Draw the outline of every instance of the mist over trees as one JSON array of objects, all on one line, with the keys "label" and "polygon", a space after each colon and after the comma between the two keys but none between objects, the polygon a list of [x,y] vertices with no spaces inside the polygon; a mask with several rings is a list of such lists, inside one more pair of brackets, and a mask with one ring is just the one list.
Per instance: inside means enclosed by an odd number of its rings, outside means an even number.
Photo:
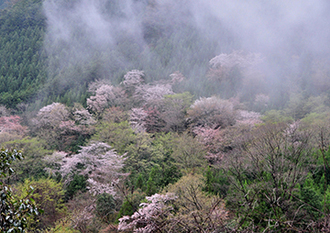
[{"label": "mist over trees", "polygon": [[[2,205],[0,229],[26,228],[28,232],[274,232],[327,232],[329,228],[330,192],[329,161],[330,71],[329,40],[330,6],[326,0],[307,1],[221,1],[123,0],[66,1],[62,0],[19,0],[4,2],[0,0],[0,144],[4,169],[0,181],[1,194],[8,202]],[[39,214],[22,219],[29,210],[41,210]],[[17,205],[26,201],[26,209]]]}]

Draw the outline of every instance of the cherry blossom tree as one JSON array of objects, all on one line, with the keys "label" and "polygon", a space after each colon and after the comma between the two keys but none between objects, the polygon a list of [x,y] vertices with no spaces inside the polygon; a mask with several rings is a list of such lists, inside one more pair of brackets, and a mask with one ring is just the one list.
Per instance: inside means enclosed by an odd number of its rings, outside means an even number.
[{"label": "cherry blossom tree", "polygon": [[256,125],[257,124],[261,124],[262,122],[260,118],[261,116],[261,114],[257,112],[242,110],[238,110],[237,113],[237,119],[236,124],[239,124],[248,125],[252,127]]},{"label": "cherry blossom tree", "polygon": [[213,163],[220,160],[224,157],[224,150],[223,146],[219,146],[225,144],[225,137],[224,132],[226,131],[219,129],[221,128],[215,129],[208,127],[204,127],[198,126],[200,127],[195,127],[193,132],[197,135],[197,137],[198,141],[202,143],[205,147],[207,151],[207,155],[205,156],[208,160],[209,162]]},{"label": "cherry blossom tree", "polygon": [[44,107],[40,109],[36,117],[32,121],[31,128],[32,134],[35,134],[41,138],[45,139],[48,143],[50,147],[54,147],[59,150],[74,150],[75,152],[74,146],[78,139],[78,138],[83,137],[85,138],[93,132],[93,126],[96,122],[90,113],[80,105],[75,104],[74,109],[70,109],[63,104],[59,103],[54,103]]},{"label": "cherry blossom tree", "polygon": [[123,87],[116,87],[110,84],[110,83],[99,81],[97,81],[90,84],[89,87],[88,91],[94,95],[88,98],[87,101],[87,109],[98,115],[99,115],[108,107],[119,106],[126,105],[128,102],[125,92],[122,88]]},{"label": "cherry blossom tree", "polygon": [[105,192],[111,194],[115,197],[116,193],[114,187],[115,184],[119,182],[120,178],[127,175],[120,172],[124,165],[125,157],[117,154],[108,144],[100,142],[94,142],[87,146],[82,147],[78,154],[63,157],[61,154],[62,158],[59,171],[63,177],[67,177],[66,180],[67,184],[69,182],[73,174],[88,175],[88,179],[89,189],[91,193],[95,195],[100,194]]},{"label": "cherry blossom tree", "polygon": [[108,106],[108,102],[111,100],[115,99],[114,88],[112,85],[108,84],[105,84],[101,85],[94,91],[93,92],[94,86],[92,85],[93,88],[89,88],[89,91],[94,93],[95,95],[87,99],[87,105],[90,110],[96,113],[100,113]]},{"label": "cherry blossom tree", "polygon": [[137,132],[141,133],[142,132],[146,132],[146,125],[145,127],[146,122],[145,121],[148,115],[148,113],[142,108],[133,108],[132,110],[131,108],[130,120],[130,124],[133,129]]},{"label": "cherry blossom tree", "polygon": [[159,100],[163,99],[165,95],[167,95],[174,94],[172,90],[172,88],[171,84],[166,83],[168,84],[159,84],[151,85],[149,84],[137,86],[134,94],[134,98],[140,100],[141,100],[142,104],[144,104],[148,106],[152,105]]},{"label": "cherry blossom tree", "polygon": [[96,124],[96,120],[93,118],[92,114],[90,114],[81,104],[77,104],[77,102],[74,106],[72,113],[74,121],[79,125],[92,125]]},{"label": "cherry blossom tree", "polygon": [[171,81],[172,84],[179,83],[185,80],[186,79],[183,74],[178,71],[175,72],[170,75]]},{"label": "cherry blossom tree", "polygon": [[60,103],[54,103],[44,107],[40,109],[36,117],[31,120],[31,124],[30,128],[32,133],[41,138],[45,139],[48,143],[49,147],[54,147],[65,150],[60,143],[61,139],[61,133],[62,129],[60,127],[61,123],[65,121],[69,121],[70,112],[66,106]]},{"label": "cherry blossom tree", "polygon": [[196,134],[197,138],[205,147],[207,151],[207,155],[205,156],[211,164],[219,163],[227,154],[232,152],[232,150],[239,146],[241,140],[238,138],[240,137],[253,129],[256,125],[263,123],[260,119],[260,114],[256,112],[252,112],[243,110],[237,110],[237,119],[235,125],[229,127],[223,128],[221,127],[215,128],[200,126],[193,128],[193,133]]},{"label": "cherry blossom tree", "polygon": [[173,193],[169,193],[165,194],[155,194],[151,196],[146,198],[148,202],[140,204],[141,208],[131,216],[125,216],[119,219],[118,230],[122,231],[129,230],[133,230],[133,232],[142,232],[146,233],[159,232],[166,232],[164,226],[169,223],[172,216],[173,207],[169,204],[177,198]]},{"label": "cherry blossom tree", "polygon": [[185,128],[186,124],[186,114],[188,109],[192,102],[192,95],[186,92],[185,93],[168,95],[164,96],[165,97],[156,101],[156,99],[151,106],[145,105],[144,109],[147,115],[144,119],[147,132],[151,133],[158,132],[182,132]]},{"label": "cherry blossom tree", "polygon": [[201,191],[204,184],[200,176],[187,175],[189,176],[182,177],[176,184],[173,184],[166,188],[165,187],[166,193],[162,194],[155,194],[146,198],[148,202],[142,203],[140,204],[141,208],[130,216],[125,216],[119,219],[118,231],[142,232],[147,233],[156,232],[163,233],[167,232],[171,233],[180,232],[203,232],[207,233],[216,232],[225,232],[230,229],[225,225],[228,218],[228,211],[225,209],[223,201],[217,197],[208,196]]},{"label": "cherry blossom tree", "polygon": [[209,79],[213,81],[217,81],[221,86],[223,88],[222,95],[227,97],[239,95],[241,98],[248,99],[252,101],[255,95],[263,91],[263,86],[265,81],[263,76],[265,76],[259,67],[263,59],[260,54],[250,53],[243,53],[243,51],[234,51],[229,54],[221,54],[211,59],[209,63],[210,64]]},{"label": "cherry blossom tree", "polygon": [[6,132],[9,133],[13,133],[19,135],[24,135],[27,131],[27,127],[20,125],[21,119],[20,117],[16,115],[11,115],[13,116],[4,116],[0,117],[0,133]]},{"label": "cherry blossom tree", "polygon": [[235,124],[236,118],[236,113],[233,102],[226,100],[221,99],[217,97],[213,96],[208,98],[203,97],[195,101],[195,102],[188,111],[188,120],[192,127],[200,126],[213,128],[224,127],[222,128]]},{"label": "cherry blossom tree", "polygon": [[245,68],[249,67],[261,62],[262,59],[260,54],[251,53],[247,54],[244,54],[243,51],[233,51],[233,52],[229,54],[225,54],[223,53],[211,59],[209,62],[212,68],[230,69],[236,66],[241,66],[239,67]]},{"label": "cherry blossom tree", "polygon": [[144,74],[144,72],[139,70],[131,70],[124,75],[124,79],[121,84],[126,88],[130,89],[135,87],[143,83],[144,79],[143,80]]},{"label": "cherry blossom tree", "polygon": [[38,113],[36,118],[34,119],[34,123],[39,127],[46,127],[50,129],[54,129],[54,128],[58,127],[61,122],[69,119],[69,114],[70,114],[68,109],[64,104],[58,103],[53,103],[51,104],[46,106],[40,109]]}]

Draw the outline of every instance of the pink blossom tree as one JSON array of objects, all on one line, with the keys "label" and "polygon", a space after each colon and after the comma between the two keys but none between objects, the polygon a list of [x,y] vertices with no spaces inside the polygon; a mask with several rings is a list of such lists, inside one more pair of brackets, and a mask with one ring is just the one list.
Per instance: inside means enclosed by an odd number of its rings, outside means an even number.
[{"label": "pink blossom tree", "polygon": [[27,131],[27,127],[20,125],[21,119],[20,117],[16,115],[11,115],[13,116],[4,116],[0,117],[0,133],[6,132],[7,133],[13,133],[19,135],[24,135]]},{"label": "pink blossom tree", "polygon": [[158,101],[164,98],[165,94],[166,95],[174,94],[172,90],[172,88],[171,84],[157,84],[153,85],[147,84],[145,85],[141,85],[137,86],[133,97],[141,101],[143,106],[144,105],[150,106],[152,105]]},{"label": "pink blossom tree", "polygon": [[209,196],[202,192],[202,187],[205,185],[200,176],[189,175],[183,177],[175,184],[170,185],[164,189],[168,192],[164,194],[155,194],[149,197],[145,197],[148,201],[140,204],[141,208],[132,215],[130,216],[125,216],[119,219],[118,231],[151,233],[156,233],[196,232],[203,232],[207,233],[216,232],[226,232],[230,229],[225,225],[228,218],[228,212],[225,208],[222,199],[214,196]]},{"label": "pink blossom tree", "polygon": [[120,172],[124,165],[125,157],[117,154],[108,144],[100,142],[94,142],[87,146],[82,147],[78,154],[63,157],[61,162],[59,171],[63,177],[67,177],[65,182],[69,182],[72,174],[88,175],[88,179],[87,181],[89,185],[89,190],[93,195],[100,194],[106,192],[115,196],[116,194],[114,186],[116,184],[120,181],[120,178],[128,175]]},{"label": "pink blossom tree", "polygon": [[245,99],[253,100],[255,95],[263,91],[265,80],[264,78],[265,76],[260,67],[261,62],[262,63],[263,59],[260,54],[250,53],[244,53],[241,51],[235,51],[229,54],[221,54],[211,59],[209,63],[210,64],[209,79],[213,81],[217,81],[224,89],[222,95],[227,97],[232,96],[239,96]]},{"label": "pink blossom tree", "polygon": [[65,121],[69,121],[70,112],[66,106],[60,103],[54,103],[44,107],[40,109],[36,117],[31,120],[31,126],[30,126],[32,133],[36,135],[41,138],[45,139],[48,143],[49,147],[55,147],[61,150],[64,150],[60,142],[61,140],[61,133],[62,129],[60,127],[61,123]]},{"label": "pink blossom tree", "polygon": [[146,111],[142,108],[133,108],[131,109],[130,118],[130,124],[133,129],[137,132],[146,132],[146,123],[145,121],[148,115]]},{"label": "pink blossom tree", "polygon": [[72,144],[81,136],[87,137],[89,135],[93,132],[93,126],[96,122],[90,113],[80,105],[76,104],[71,110],[63,104],[59,103],[54,103],[44,107],[40,109],[36,117],[32,121],[31,128],[33,133],[47,141],[50,147],[54,147],[59,150],[69,150]]},{"label": "pink blossom tree", "polygon": [[37,127],[53,129],[58,127],[61,122],[69,119],[69,117],[70,113],[68,109],[64,104],[58,103],[53,103],[51,104],[46,106],[40,109],[37,115],[37,116],[33,121]]},{"label": "pink blossom tree", "polygon": [[122,106],[128,104],[129,102],[126,96],[126,94],[122,87],[116,87],[104,81],[97,81],[90,84],[89,87],[88,91],[93,94],[92,96],[87,99],[87,109],[91,111],[97,115],[101,115],[103,112],[107,107]]},{"label": "pink blossom tree", "polygon": [[135,87],[143,83],[144,79],[143,80],[144,74],[144,72],[139,70],[131,70],[124,75],[124,79],[121,84],[126,88],[130,89]]},{"label": "pink blossom tree", "polygon": [[89,88],[89,91],[94,93],[95,95],[87,99],[87,108],[96,113],[100,113],[108,106],[108,102],[111,100],[115,99],[114,88],[112,85],[108,84],[105,84],[101,85],[94,91],[93,92],[94,86],[92,85],[93,88]]},{"label": "pink blossom tree", "polygon": [[166,194],[155,194],[151,196],[146,198],[148,202],[140,204],[141,208],[131,216],[125,216],[119,219],[119,223],[118,230],[123,231],[129,230],[133,230],[133,232],[142,232],[146,233],[159,232],[166,232],[164,226],[170,222],[170,218],[173,216],[171,212],[173,208],[170,203],[177,198],[173,193],[168,193]]},{"label": "pink blossom tree", "polygon": [[236,120],[236,111],[234,107],[234,103],[228,100],[224,100],[214,96],[207,98],[204,97],[197,100],[195,102],[188,111],[188,120],[193,128],[198,126],[209,127],[214,129],[220,127],[224,128],[231,125],[234,125]]}]

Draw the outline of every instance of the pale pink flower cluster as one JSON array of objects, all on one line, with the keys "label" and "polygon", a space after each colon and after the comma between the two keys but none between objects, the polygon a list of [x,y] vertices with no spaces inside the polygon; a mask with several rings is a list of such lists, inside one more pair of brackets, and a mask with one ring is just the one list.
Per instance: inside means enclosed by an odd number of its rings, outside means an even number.
[{"label": "pale pink flower cluster", "polygon": [[9,111],[4,105],[0,105],[0,116],[9,116],[10,115]]},{"label": "pale pink flower cluster", "polygon": [[130,87],[131,86],[135,86],[141,84],[143,82],[144,72],[139,70],[133,70],[128,72],[127,72],[124,77],[124,82],[123,80],[122,85]]},{"label": "pale pink flower cluster", "polygon": [[188,111],[188,120],[194,124],[192,125],[200,126],[204,126],[214,128],[220,127],[224,127],[235,124],[236,118],[236,113],[233,102],[228,100],[224,100],[214,96],[207,98],[203,97],[195,101],[194,103]]},{"label": "pale pink flower cluster", "polygon": [[76,123],[83,125],[92,125],[96,124],[96,120],[93,118],[92,114],[91,114],[85,109],[76,109],[73,113],[73,117]]},{"label": "pale pink flower cluster", "polygon": [[100,86],[95,90],[95,96],[91,96],[91,97],[87,99],[87,108],[97,113],[100,113],[107,107],[108,103],[111,99],[115,99],[114,88],[112,85],[104,84]]},{"label": "pale pink flower cluster", "polygon": [[219,146],[223,144],[223,143],[225,139],[224,138],[223,133],[220,128],[215,129],[208,127],[195,127],[193,131],[197,136],[197,139],[204,145],[207,150],[207,154],[206,158],[210,161],[215,161],[221,159],[224,155],[223,151],[221,151],[222,147]]},{"label": "pale pink flower cluster", "polygon": [[183,75],[183,74],[178,71],[175,72],[170,75],[170,76],[172,84],[178,83],[184,81],[186,79]]},{"label": "pale pink flower cluster", "polygon": [[[123,168],[125,159],[123,156],[117,154],[108,144],[100,142],[94,142],[88,146],[82,147],[78,154],[75,154],[69,157],[64,157],[59,172],[65,177],[70,174],[77,172],[82,175],[88,175],[89,178],[88,181],[90,191],[94,194],[98,194],[104,192],[114,195],[115,193],[112,185],[118,181],[118,179],[127,174],[120,173],[120,170]],[[76,168],[79,165],[84,167],[81,169]],[[69,175],[66,182],[70,182],[70,177]]]},{"label": "pale pink flower cluster", "polygon": [[160,194],[155,194],[151,196],[146,198],[149,202],[140,204],[141,208],[131,216],[125,216],[119,219],[118,230],[122,231],[127,230],[133,230],[133,232],[149,233],[156,232],[159,227],[160,223],[171,216],[171,212],[174,208],[168,203],[178,198],[172,193],[168,193],[164,195]]},{"label": "pale pink flower cluster", "polygon": [[40,109],[35,120],[35,124],[36,122],[38,126],[44,126],[48,125],[53,127],[55,126],[59,126],[60,122],[65,121],[69,119],[69,114],[70,114],[67,108],[64,104],[58,103],[54,103],[49,105],[48,105]]},{"label": "pale pink flower cluster", "polygon": [[213,58],[209,61],[211,67],[216,69],[219,68],[225,68],[230,69],[236,66],[238,66],[242,68],[246,68],[254,65],[260,63],[262,59],[260,54],[250,53],[245,55],[242,51],[235,51],[229,54],[225,54],[223,53]]},{"label": "pale pink flower cluster", "polygon": [[136,88],[135,92],[134,97],[142,100],[147,103],[153,102],[157,100],[164,99],[162,98],[166,95],[174,94],[174,92],[172,90],[172,86],[169,84],[161,84],[151,85],[147,84],[145,85],[141,85]]},{"label": "pale pink flower cluster", "polygon": [[130,124],[133,130],[134,129],[137,133],[146,132],[145,119],[146,119],[148,115],[146,111],[142,108],[133,108],[131,109],[130,118]]},{"label": "pale pink flower cluster", "polygon": [[261,116],[261,114],[257,112],[243,110],[239,110],[238,112],[237,110],[237,123],[251,126],[252,127],[256,125],[257,124],[261,124],[262,122],[260,118]]},{"label": "pale pink flower cluster", "polygon": [[13,116],[4,116],[0,117],[0,132],[15,133],[21,135],[25,134],[27,131],[27,127],[21,125],[20,123],[21,119],[20,117],[16,115],[11,115]]}]

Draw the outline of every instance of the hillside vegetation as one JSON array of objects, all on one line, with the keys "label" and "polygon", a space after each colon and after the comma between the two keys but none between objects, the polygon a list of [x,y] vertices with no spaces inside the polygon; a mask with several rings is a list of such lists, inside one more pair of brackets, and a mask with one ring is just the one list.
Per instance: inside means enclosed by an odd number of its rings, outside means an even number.
[{"label": "hillside vegetation", "polygon": [[[84,2],[22,0],[10,2],[0,13],[0,148],[3,156],[0,189],[5,195],[0,197],[7,209],[1,211],[0,226],[1,231],[26,229],[27,232],[303,232],[326,232],[329,227],[330,201],[330,147],[329,57],[326,51],[317,51],[288,39],[294,46],[272,51],[259,47],[247,48],[243,39],[221,19],[210,15],[198,15],[189,4],[158,1],[96,1],[94,6]],[[26,208],[17,204],[27,200]],[[18,224],[8,221],[17,217]],[[84,11],[84,4],[88,5],[89,12]],[[23,218],[31,210],[33,215]]]}]

